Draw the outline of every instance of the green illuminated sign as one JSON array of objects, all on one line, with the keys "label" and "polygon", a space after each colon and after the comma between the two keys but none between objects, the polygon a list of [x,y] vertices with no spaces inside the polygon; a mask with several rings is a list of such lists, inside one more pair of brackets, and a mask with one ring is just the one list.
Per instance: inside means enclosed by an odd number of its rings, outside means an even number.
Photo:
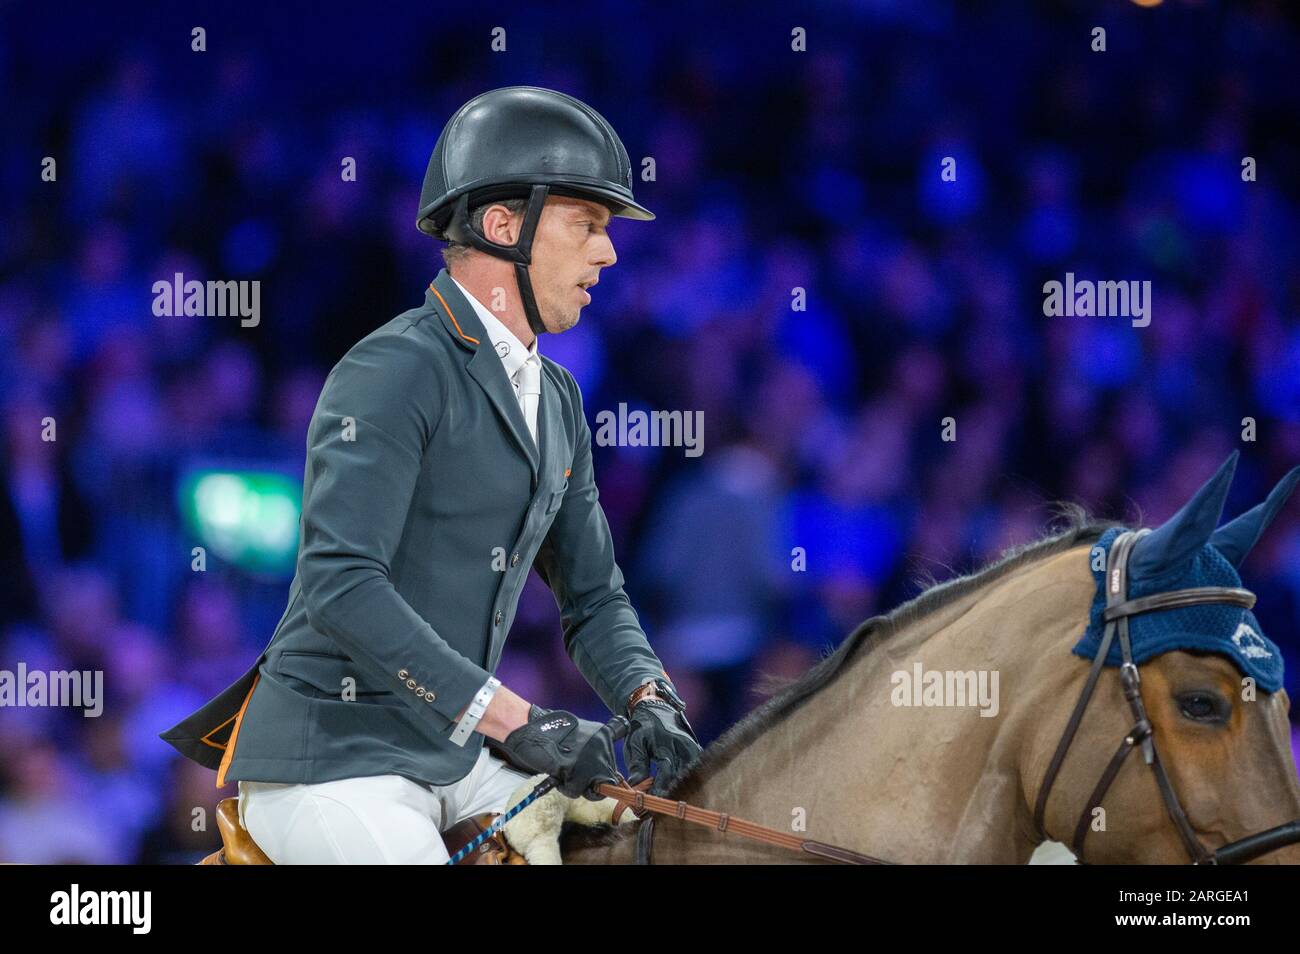
[{"label": "green illuminated sign", "polygon": [[279,576],[291,575],[295,565],[299,535],[301,486],[288,478],[275,472],[201,470],[188,475],[181,483],[180,502],[187,525],[209,552],[253,574]]}]

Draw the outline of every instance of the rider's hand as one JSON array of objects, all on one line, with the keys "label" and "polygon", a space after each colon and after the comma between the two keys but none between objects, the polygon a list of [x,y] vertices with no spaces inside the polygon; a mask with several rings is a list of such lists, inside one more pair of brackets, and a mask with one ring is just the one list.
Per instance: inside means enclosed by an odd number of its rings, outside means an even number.
[{"label": "rider's hand", "polygon": [[529,722],[511,732],[503,741],[496,744],[511,762],[528,771],[544,773],[557,779],[561,793],[571,798],[583,796],[596,802],[604,797],[593,790],[595,785],[601,782],[616,783],[618,776],[616,759],[613,746],[614,735],[609,726],[580,718],[564,710],[547,710],[531,705]]},{"label": "rider's hand", "polygon": [[650,794],[663,797],[701,753],[701,746],[684,714],[685,704],[666,684],[660,683],[658,691],[663,695],[642,697],[631,711],[632,728],[623,747],[629,773],[627,783],[634,786],[649,775],[649,761],[654,760],[657,770]]}]

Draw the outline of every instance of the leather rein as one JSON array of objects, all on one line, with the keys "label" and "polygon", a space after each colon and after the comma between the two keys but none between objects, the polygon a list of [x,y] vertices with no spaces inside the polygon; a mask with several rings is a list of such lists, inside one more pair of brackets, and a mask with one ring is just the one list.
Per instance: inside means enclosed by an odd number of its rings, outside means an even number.
[{"label": "leather rein", "polygon": [[[1083,849],[1094,811],[1100,804],[1131,751],[1140,745],[1145,763],[1151,767],[1168,812],[1193,864],[1233,864],[1246,862],[1284,846],[1300,842],[1300,819],[1234,841],[1212,852],[1203,846],[1191,825],[1156,751],[1152,727],[1141,698],[1138,666],[1133,663],[1128,618],[1143,613],[1213,603],[1225,603],[1251,609],[1257,597],[1246,589],[1226,587],[1189,588],[1128,600],[1128,559],[1136,542],[1151,530],[1143,530],[1120,533],[1110,548],[1106,579],[1105,630],[1081,693],[1048,768],[1036,802],[1034,821],[1039,836],[1048,841],[1043,825],[1048,798],[1099,679],[1111,646],[1118,635],[1122,661],[1119,672],[1125,698],[1134,717],[1134,724],[1119,745],[1089,797],[1076,826],[1072,848],[1080,863],[1084,863]],[[648,777],[634,787],[619,776],[619,784],[601,783],[595,790],[619,802],[614,822],[624,809],[630,809],[641,821],[637,835],[636,864],[652,864],[651,849],[656,815],[670,815],[684,821],[845,864],[889,865],[893,862],[767,827],[741,818],[645,793],[654,780]]]},{"label": "leather rein", "polygon": [[626,807],[642,820],[637,835],[637,864],[652,864],[650,853],[655,815],[670,815],[679,819],[715,829],[720,832],[733,832],[759,842],[806,853],[840,863],[866,865],[887,865],[893,863],[848,849],[784,832],[724,813],[708,810],[679,801],[648,794],[644,791],[654,780],[648,777],[634,787],[622,780],[620,785],[602,783],[596,786],[598,793],[617,800],[620,804],[614,815],[615,823],[621,811]]}]

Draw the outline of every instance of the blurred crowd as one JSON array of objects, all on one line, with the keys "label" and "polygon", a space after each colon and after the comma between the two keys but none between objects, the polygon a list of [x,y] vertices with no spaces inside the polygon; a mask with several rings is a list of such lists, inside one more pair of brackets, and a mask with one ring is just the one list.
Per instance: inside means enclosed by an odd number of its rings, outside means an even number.
[{"label": "blurred crowd", "polygon": [[[862,620],[1046,532],[1056,499],[1152,524],[1168,517],[1235,447],[1244,452],[1229,510],[1252,506],[1300,456],[1300,234],[1297,223],[1297,20],[1282,4],[1165,4],[1152,10],[987,3],[960,15],[947,4],[825,4],[801,13],[809,52],[791,51],[789,19],[763,3],[741,24],[706,12],[614,5],[579,25],[538,9],[505,16],[510,51],[489,52],[491,21],[463,12],[387,9],[364,25],[329,11],[301,20],[268,10],[209,31],[207,53],[191,53],[188,19],[135,4],[91,14],[71,38],[42,12],[6,10],[0,40],[5,136],[0,264],[0,668],[103,670],[107,701],[99,719],[58,708],[0,709],[0,861],[191,862],[214,847],[215,830],[193,830],[193,811],[231,793],[156,737],[240,675],[268,641],[287,599],[288,580],[252,577],[215,559],[196,574],[176,492],[179,476],[200,461],[302,474],[307,424],[326,373],[354,341],[421,299],[442,260],[414,223],[425,162],[446,117],[478,91],[522,82],[565,90],[594,105],[620,131],[637,171],[653,156],[656,179],[633,186],[657,221],[612,223],[618,257],[576,328],[539,346],[578,377],[589,418],[624,401],[634,408],[704,411],[705,454],[660,447],[595,447],[596,474],[631,599],[706,743],[763,700],[761,674],[801,674]],[[554,599],[534,575],[497,674],[525,698],[597,719],[608,715],[564,653]],[[1242,570],[1266,632],[1290,655],[1289,693],[1300,685],[1300,500],[1282,513]],[[1043,284],[1066,275],[1153,282],[1152,322],[1043,316]],[[188,278],[261,280],[262,321],[152,315],[152,284],[181,272]],[[1089,48],[1094,20],[1108,28],[1106,53]],[[40,179],[43,156],[57,159],[56,181]],[[339,176],[344,157],[356,159],[356,182]],[[943,158],[955,159],[956,181],[940,179]]]}]

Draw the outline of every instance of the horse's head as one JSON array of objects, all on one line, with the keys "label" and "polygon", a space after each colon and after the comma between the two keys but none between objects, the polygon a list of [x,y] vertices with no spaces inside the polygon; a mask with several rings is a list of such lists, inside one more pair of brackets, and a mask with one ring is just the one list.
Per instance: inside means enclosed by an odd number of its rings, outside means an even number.
[{"label": "horse's head", "polygon": [[[1282,657],[1249,608],[1254,596],[1241,588],[1238,567],[1300,480],[1300,467],[1288,474],[1261,504],[1216,530],[1237,462],[1236,452],[1178,513],[1158,529],[1137,536],[1119,527],[1106,532],[1091,551],[1092,567],[1098,586],[1087,629],[1073,652],[1093,661],[1098,679],[1072,744],[1059,776],[1077,792],[1095,794],[1086,801],[1059,790],[1045,818],[1052,838],[1084,845],[1088,862],[1183,863],[1202,846],[1207,851],[1300,817],[1300,787],[1291,750]],[[1265,855],[1264,860],[1300,863],[1300,846],[1292,845]]]}]

